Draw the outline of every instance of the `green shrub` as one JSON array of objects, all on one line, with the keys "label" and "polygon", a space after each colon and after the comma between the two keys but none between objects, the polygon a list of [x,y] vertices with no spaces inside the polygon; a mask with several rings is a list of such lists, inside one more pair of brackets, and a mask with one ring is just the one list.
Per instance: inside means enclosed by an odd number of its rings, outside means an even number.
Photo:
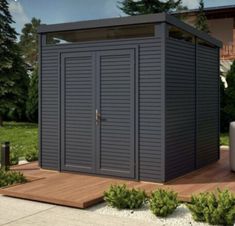
[{"label": "green shrub", "polygon": [[25,155],[25,159],[29,162],[35,161],[38,160],[38,153],[36,149],[32,149],[32,150],[26,152]]},{"label": "green shrub", "polygon": [[0,187],[4,187],[10,185],[19,183],[23,183],[27,181],[25,177],[22,173],[14,171],[6,171],[1,169],[0,172]]},{"label": "green shrub", "polygon": [[220,136],[220,145],[227,145],[228,147],[229,143],[229,137],[228,133],[221,133]]},{"label": "green shrub", "polygon": [[195,221],[206,222],[213,225],[217,224],[222,225],[233,225],[235,218],[235,198],[232,193],[227,190],[223,191],[218,190],[218,194],[217,195],[211,192],[200,193],[200,194],[192,197],[191,199],[191,203],[187,205],[192,214],[192,216]]},{"label": "green shrub", "polygon": [[19,154],[16,150],[14,151],[10,151],[10,164],[13,165],[17,165],[19,162]]},{"label": "green shrub", "polygon": [[133,189],[129,189],[125,186],[127,185],[111,185],[111,186],[107,192],[104,192],[104,199],[108,204],[110,206],[120,209],[136,209],[142,207],[142,206],[146,200],[146,195],[144,191]]},{"label": "green shrub", "polygon": [[149,199],[150,204],[150,208],[153,214],[157,216],[164,217],[165,217],[170,214],[172,214],[179,204],[177,198],[177,193],[173,192],[174,191],[169,191],[161,189],[159,189],[151,193],[150,200]]}]

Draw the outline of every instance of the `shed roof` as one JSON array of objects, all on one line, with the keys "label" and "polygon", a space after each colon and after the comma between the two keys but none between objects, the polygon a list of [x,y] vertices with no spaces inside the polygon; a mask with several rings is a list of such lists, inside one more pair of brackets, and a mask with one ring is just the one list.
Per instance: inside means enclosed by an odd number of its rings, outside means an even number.
[{"label": "shed roof", "polygon": [[222,42],[212,37],[206,33],[202,32],[183,22],[178,19],[177,18],[166,13],[160,13],[156,14],[153,14],[133,16],[129,16],[116,18],[103,19],[75,22],[56,24],[46,25],[44,24],[38,27],[38,33],[44,33],[64,31],[68,31],[86,29],[98,28],[111,27],[129,25],[143,24],[152,23],[158,23],[165,22],[171,24],[180,28],[186,31],[219,47],[222,47]]}]

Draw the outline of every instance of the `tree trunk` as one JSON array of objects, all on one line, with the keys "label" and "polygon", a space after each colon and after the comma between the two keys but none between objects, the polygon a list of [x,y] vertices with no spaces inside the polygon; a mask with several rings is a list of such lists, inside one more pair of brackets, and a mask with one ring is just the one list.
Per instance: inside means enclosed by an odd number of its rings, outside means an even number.
[{"label": "tree trunk", "polygon": [[3,127],[3,118],[1,114],[0,115],[0,127]]}]

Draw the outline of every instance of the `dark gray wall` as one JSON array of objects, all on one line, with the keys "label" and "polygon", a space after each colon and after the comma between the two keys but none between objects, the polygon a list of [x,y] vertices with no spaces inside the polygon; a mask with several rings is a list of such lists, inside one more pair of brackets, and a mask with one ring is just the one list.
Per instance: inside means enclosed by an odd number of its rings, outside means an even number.
[{"label": "dark gray wall", "polygon": [[165,157],[166,161],[165,166],[165,179],[168,180],[193,170],[194,169],[195,147],[195,73],[195,45],[184,41],[170,39],[166,39],[166,58],[165,93],[166,108],[165,110],[166,114],[165,123]]},{"label": "dark gray wall", "polygon": [[219,53],[218,48],[207,47],[201,45],[197,45],[184,41],[168,38],[166,41],[166,53],[165,100],[166,112],[165,125],[165,180],[169,180],[215,161],[219,158],[219,83]]},{"label": "dark gray wall", "polygon": [[41,80],[42,91],[41,98],[41,148],[41,163],[42,167],[51,169],[60,170],[60,82],[60,66],[59,61],[61,52],[78,52],[97,51],[107,49],[124,49],[131,45],[138,49],[138,54],[136,66],[138,73],[136,84],[136,92],[137,98],[136,105],[138,113],[136,120],[137,124],[135,142],[135,148],[136,154],[135,158],[139,159],[136,163],[136,173],[139,168],[139,175],[136,174],[136,178],[143,180],[158,181],[162,180],[161,161],[162,156],[161,135],[162,135],[161,122],[162,118],[161,113],[162,101],[160,97],[162,88],[161,65],[161,40],[156,38],[148,38],[144,39],[137,39],[117,41],[98,42],[94,44],[72,44],[48,46],[42,45]]},{"label": "dark gray wall", "polygon": [[196,164],[197,168],[198,168],[215,161],[219,158],[219,53],[218,48],[212,48],[204,46],[198,45],[197,50],[197,129],[197,143],[196,160]]}]

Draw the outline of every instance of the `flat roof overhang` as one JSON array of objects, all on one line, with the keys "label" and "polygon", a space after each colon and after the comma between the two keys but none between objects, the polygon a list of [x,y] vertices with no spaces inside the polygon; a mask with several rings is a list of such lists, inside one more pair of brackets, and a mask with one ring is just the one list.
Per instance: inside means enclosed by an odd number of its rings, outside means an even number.
[{"label": "flat roof overhang", "polygon": [[61,32],[66,31],[81,30],[97,28],[113,27],[117,26],[134,25],[139,24],[158,23],[162,23],[164,22],[173,25],[194,35],[218,47],[222,47],[222,42],[212,37],[206,33],[202,32],[183,22],[178,19],[177,18],[166,13],[160,13],[156,14],[153,14],[133,16],[128,16],[117,18],[113,18],[93,20],[89,20],[85,21],[75,22],[56,24],[47,25],[43,24],[38,27],[38,33]]}]

